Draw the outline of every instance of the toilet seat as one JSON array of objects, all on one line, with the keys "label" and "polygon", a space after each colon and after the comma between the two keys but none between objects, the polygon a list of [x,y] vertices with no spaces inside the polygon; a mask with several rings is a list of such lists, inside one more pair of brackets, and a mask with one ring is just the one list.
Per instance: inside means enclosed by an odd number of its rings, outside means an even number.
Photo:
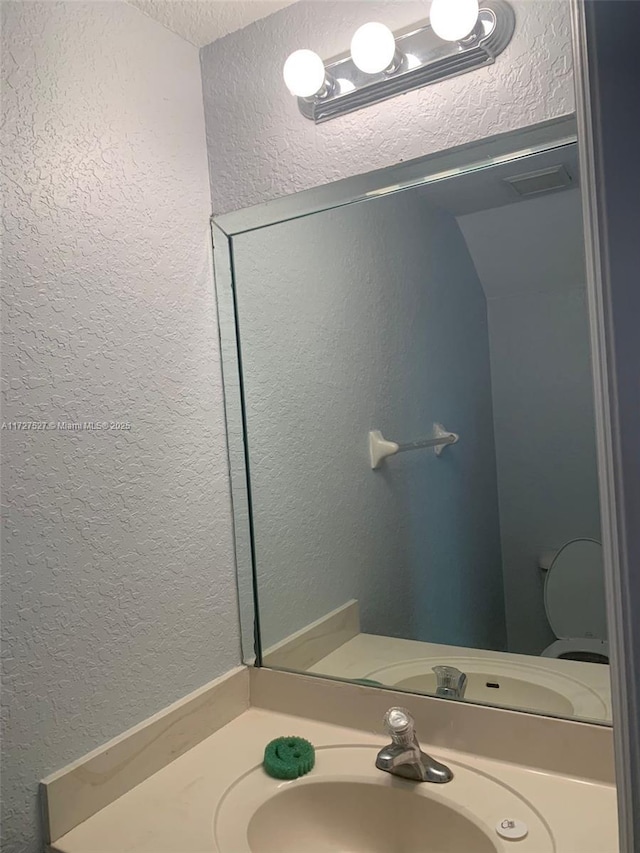
[{"label": "toilet seat", "polygon": [[609,646],[608,641],[596,639],[582,638],[557,640],[548,646],[541,654],[542,657],[555,658],[564,658],[576,660],[587,660],[588,663],[590,658],[596,662],[602,662],[597,659],[606,658],[607,663],[609,660]]},{"label": "toilet seat", "polygon": [[602,548],[600,543],[591,539],[576,539],[565,544],[556,554],[551,563],[545,582],[544,602],[548,620],[557,640],[541,653],[546,657],[591,657],[595,659],[605,657],[608,661],[608,651]]}]

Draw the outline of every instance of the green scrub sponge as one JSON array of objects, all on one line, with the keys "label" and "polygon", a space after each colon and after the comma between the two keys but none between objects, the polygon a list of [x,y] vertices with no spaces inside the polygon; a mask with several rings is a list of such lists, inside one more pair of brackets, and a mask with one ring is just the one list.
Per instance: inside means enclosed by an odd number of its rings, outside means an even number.
[{"label": "green scrub sponge", "polygon": [[295,779],[310,772],[313,768],[315,763],[315,749],[309,741],[299,737],[292,736],[278,738],[270,742],[265,749],[263,765],[267,774],[275,778],[288,780]]}]

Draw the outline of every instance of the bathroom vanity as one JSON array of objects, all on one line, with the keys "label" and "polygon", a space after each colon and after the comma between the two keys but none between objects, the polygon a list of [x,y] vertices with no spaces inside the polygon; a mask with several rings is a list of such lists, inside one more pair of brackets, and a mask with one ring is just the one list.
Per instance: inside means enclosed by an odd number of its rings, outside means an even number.
[{"label": "bathroom vanity", "polygon": [[[207,736],[201,718],[198,743],[136,786],[130,785],[143,764],[159,759],[163,750],[176,749],[179,728],[194,730],[194,704],[202,706],[203,694],[187,699],[165,717],[156,719],[154,737],[140,728],[46,783],[52,826],[78,818],[80,804],[102,794],[105,806],[54,841],[50,853],[152,853],[296,853],[303,848],[311,853],[350,850],[366,853],[386,853],[397,850],[425,853],[560,853],[616,853],[616,803],[610,733],[608,729],[468,705],[266,670],[244,670],[210,685],[207,702],[237,717]],[[421,747],[451,768],[453,779],[445,784],[416,783],[376,769],[376,756],[389,739],[382,729],[383,710],[401,701],[414,716]],[[316,746],[315,769],[297,780],[283,781],[269,777],[261,767],[265,744],[283,734],[303,736]],[[233,693],[242,682],[251,696],[251,707],[244,707],[241,692]],[[120,798],[109,800],[118,784],[127,790]],[[120,755],[116,765],[110,755],[114,750]],[[76,802],[67,798],[73,789]]]}]

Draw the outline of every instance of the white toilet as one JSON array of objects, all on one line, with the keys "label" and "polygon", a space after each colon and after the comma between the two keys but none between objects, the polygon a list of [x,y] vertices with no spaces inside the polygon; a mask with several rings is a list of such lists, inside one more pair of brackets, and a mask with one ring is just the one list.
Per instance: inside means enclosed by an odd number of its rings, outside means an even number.
[{"label": "white toilet", "polygon": [[567,543],[553,556],[546,575],[544,592],[545,608],[550,626],[557,639],[542,652],[542,656],[598,663],[609,663],[602,550],[601,543],[590,539],[576,539]]}]

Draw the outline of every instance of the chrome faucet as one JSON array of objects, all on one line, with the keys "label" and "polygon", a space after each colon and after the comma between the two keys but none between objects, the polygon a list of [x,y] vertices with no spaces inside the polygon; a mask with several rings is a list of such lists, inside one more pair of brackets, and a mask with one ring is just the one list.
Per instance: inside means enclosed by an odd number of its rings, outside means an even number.
[{"label": "chrome faucet", "polygon": [[452,780],[453,774],[450,768],[434,759],[421,750],[415,731],[415,723],[408,711],[394,706],[385,715],[384,723],[386,731],[391,735],[392,743],[380,750],[376,758],[376,768],[393,775],[420,782],[446,783]]},{"label": "chrome faucet", "polygon": [[436,675],[437,679],[436,696],[459,699],[463,699],[467,684],[467,675],[455,667],[449,666],[435,666],[431,669]]}]

